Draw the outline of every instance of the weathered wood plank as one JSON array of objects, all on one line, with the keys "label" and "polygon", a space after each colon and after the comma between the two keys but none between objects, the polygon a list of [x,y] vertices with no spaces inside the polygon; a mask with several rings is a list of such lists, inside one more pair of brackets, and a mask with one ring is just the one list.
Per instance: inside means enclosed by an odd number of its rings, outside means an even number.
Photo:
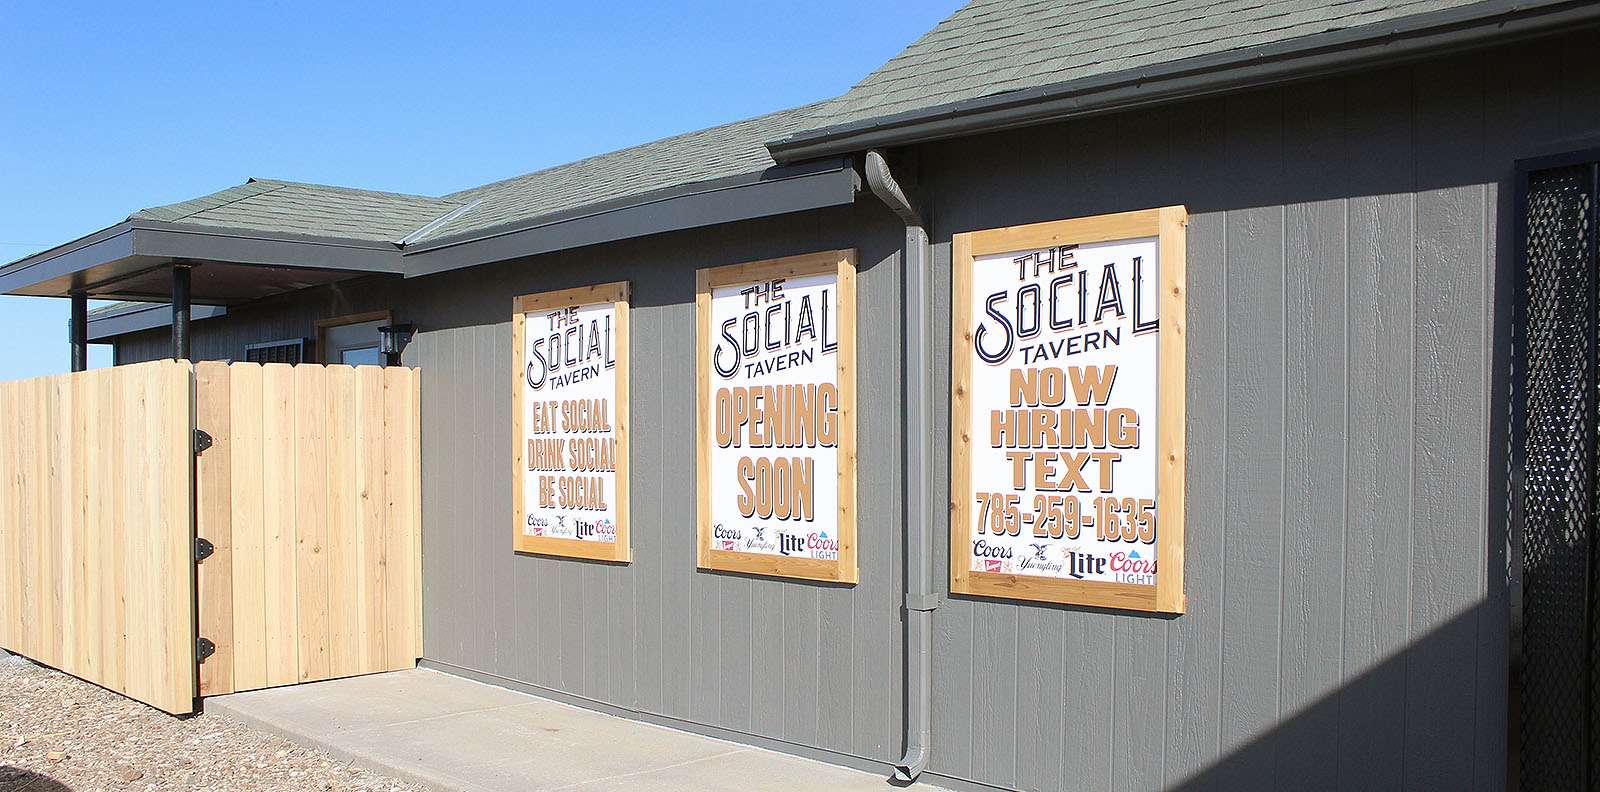
[{"label": "weathered wood plank", "polygon": [[328,595],[329,673],[333,677],[362,673],[359,651],[361,637],[359,575],[361,560],[359,550],[357,516],[359,493],[356,471],[356,431],[359,418],[356,409],[354,368],[345,366],[329,366],[325,370],[328,381],[327,405],[329,410],[327,468],[327,563],[330,575]]},{"label": "weathered wood plank", "polygon": [[326,368],[304,364],[294,368],[293,494],[295,513],[294,549],[297,674],[300,681],[327,679],[331,676],[329,616],[330,574],[326,551],[328,539],[327,516],[327,433],[329,398]]},{"label": "weathered wood plank", "polygon": [[267,668],[266,588],[265,579],[266,537],[263,508],[264,490],[264,369],[256,364],[238,364],[230,367],[229,390],[232,479],[230,489],[233,541],[232,581],[233,599],[234,690],[257,689],[268,685]]},{"label": "weathered wood plank", "polygon": [[112,441],[120,460],[119,469],[123,499],[119,515],[122,519],[121,532],[126,539],[122,561],[122,577],[115,589],[125,627],[122,647],[125,677],[122,690],[136,698],[146,701],[153,691],[147,680],[153,672],[150,643],[136,633],[143,626],[148,626],[151,615],[144,610],[155,560],[148,531],[128,531],[128,523],[145,524],[150,512],[151,475],[129,475],[133,471],[146,471],[153,462],[148,455],[149,449],[139,439],[151,430],[148,424],[152,417],[147,407],[151,385],[146,366],[137,371],[131,370],[124,379],[118,403],[121,423]]},{"label": "weathered wood plank", "polygon": [[212,544],[214,554],[200,563],[198,571],[200,633],[215,644],[215,652],[199,666],[201,695],[218,695],[234,692],[232,506],[232,435],[230,422],[231,406],[229,365],[218,362],[203,362],[196,365],[196,428],[208,433],[214,443],[196,461],[197,534]]},{"label": "weathered wood plank", "polygon": [[415,474],[417,438],[415,371],[402,367],[384,368],[385,478],[388,518],[383,534],[384,596],[386,667],[392,669],[410,668],[415,662],[416,587],[417,583]]},{"label": "weathered wood plank", "polygon": [[382,420],[369,420],[372,415],[382,415],[384,394],[382,371],[374,367],[360,367],[355,370],[357,413],[363,417],[356,427],[356,479],[358,483],[357,544],[359,559],[358,590],[360,634],[358,641],[358,657],[361,668],[380,668],[386,659],[384,620],[383,530],[388,514],[385,473],[386,440]]},{"label": "weathered wood plank", "polygon": [[127,617],[122,598],[127,575],[125,561],[128,552],[125,542],[117,540],[125,528],[121,518],[126,507],[126,459],[118,447],[125,422],[120,406],[129,393],[124,376],[107,375],[102,385],[100,404],[105,420],[102,453],[102,471],[111,507],[103,510],[98,532],[108,549],[105,578],[100,600],[103,617],[106,621],[102,631],[102,655],[106,660],[105,684],[112,689],[123,690],[127,677]]},{"label": "weathered wood plank", "polygon": [[0,646],[19,651],[20,582],[18,573],[19,561],[16,547],[20,531],[16,512],[18,459],[20,442],[16,436],[16,410],[18,402],[14,382],[0,382],[0,569],[12,570],[11,574],[0,576]]},{"label": "weathered wood plank", "polygon": [[294,369],[281,363],[263,366],[263,454],[261,511],[263,516],[264,550],[263,596],[265,617],[267,684],[275,686],[295,683],[298,679],[298,646],[296,604],[296,510],[294,438]]},{"label": "weathered wood plank", "polygon": [[150,702],[171,713],[191,713],[198,693],[195,670],[195,645],[193,551],[194,544],[193,491],[193,370],[189,362],[164,362],[155,373],[159,378],[159,430],[149,436],[156,448],[151,457],[157,461],[158,510],[152,517],[152,533],[157,543],[153,599],[145,604],[149,611],[160,614],[162,632],[152,641],[158,649],[157,676],[160,700]]}]

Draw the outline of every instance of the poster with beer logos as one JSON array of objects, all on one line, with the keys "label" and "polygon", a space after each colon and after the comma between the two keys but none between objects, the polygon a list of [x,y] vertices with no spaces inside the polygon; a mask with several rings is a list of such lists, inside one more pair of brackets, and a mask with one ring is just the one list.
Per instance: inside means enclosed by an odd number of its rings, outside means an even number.
[{"label": "poster with beer logos", "polygon": [[707,269],[698,272],[698,564],[705,569],[854,583],[857,576],[855,549],[855,413],[854,251],[845,250]]},{"label": "poster with beer logos", "polygon": [[1148,611],[1182,612],[1184,356],[1184,209],[1170,207],[957,235],[953,241],[952,456],[952,592]]},{"label": "poster with beer logos", "polygon": [[620,562],[631,559],[628,537],[628,335],[629,283],[621,282],[521,296],[514,301],[512,325],[515,354],[513,414],[514,430],[514,550],[522,552]]}]

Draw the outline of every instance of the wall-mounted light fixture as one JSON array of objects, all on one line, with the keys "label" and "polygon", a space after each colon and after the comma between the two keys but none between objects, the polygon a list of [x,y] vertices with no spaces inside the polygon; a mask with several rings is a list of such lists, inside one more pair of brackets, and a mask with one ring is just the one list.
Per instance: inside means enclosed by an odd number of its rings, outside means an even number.
[{"label": "wall-mounted light fixture", "polygon": [[409,344],[416,331],[414,323],[401,323],[379,327],[379,350],[385,357],[386,365],[395,366],[401,365],[401,356],[405,347]]}]

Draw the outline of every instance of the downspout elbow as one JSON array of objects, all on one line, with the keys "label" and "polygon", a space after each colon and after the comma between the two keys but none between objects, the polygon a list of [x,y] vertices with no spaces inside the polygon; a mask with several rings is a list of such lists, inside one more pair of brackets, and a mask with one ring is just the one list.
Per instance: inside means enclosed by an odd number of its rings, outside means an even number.
[{"label": "downspout elbow", "polygon": [[864,161],[865,177],[873,193],[908,226],[924,227],[923,219],[894,177],[883,155],[877,150],[867,151]]},{"label": "downspout elbow", "polygon": [[907,746],[907,752],[894,766],[893,781],[910,784],[915,781],[926,767],[930,753],[929,743],[925,740],[920,744]]}]

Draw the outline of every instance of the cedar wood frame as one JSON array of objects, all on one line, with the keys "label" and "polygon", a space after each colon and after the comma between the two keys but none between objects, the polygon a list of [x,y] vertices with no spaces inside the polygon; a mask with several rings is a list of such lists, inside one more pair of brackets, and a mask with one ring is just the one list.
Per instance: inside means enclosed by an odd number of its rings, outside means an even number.
[{"label": "cedar wood frame", "polygon": [[[622,281],[525,295],[514,298],[512,319],[513,373],[512,421],[513,425],[513,547],[515,552],[612,562],[624,564],[631,562],[629,468],[630,334],[629,330],[630,282]],[[522,524],[526,517],[524,495],[524,456],[526,441],[523,424],[524,356],[526,314],[592,305],[610,302],[615,310],[614,343],[616,359],[613,423],[617,446],[614,464],[616,527],[616,541],[611,543],[554,537],[531,537],[522,534]]]},{"label": "cedar wood frame", "polygon": [[[952,593],[1177,614],[1184,611],[1183,579],[1185,455],[1186,279],[1185,268],[1187,211],[1182,205],[954,234],[952,240],[951,452],[950,471],[950,589]],[[975,496],[971,476],[971,399],[973,324],[972,288],[975,257],[1083,243],[1157,237],[1160,275],[1157,459],[1157,572],[1154,586],[972,571],[972,504]]]},{"label": "cedar wood frame", "polygon": [[[856,288],[856,250],[844,249],[696,270],[697,355],[697,459],[697,566],[701,569],[852,584],[858,582],[856,527]],[[713,289],[774,279],[832,273],[836,278],[838,348],[835,354],[840,428],[837,456],[837,527],[839,551],[836,561],[717,550],[711,547],[711,456],[713,427],[708,423],[712,394],[711,347],[711,302]]]}]

